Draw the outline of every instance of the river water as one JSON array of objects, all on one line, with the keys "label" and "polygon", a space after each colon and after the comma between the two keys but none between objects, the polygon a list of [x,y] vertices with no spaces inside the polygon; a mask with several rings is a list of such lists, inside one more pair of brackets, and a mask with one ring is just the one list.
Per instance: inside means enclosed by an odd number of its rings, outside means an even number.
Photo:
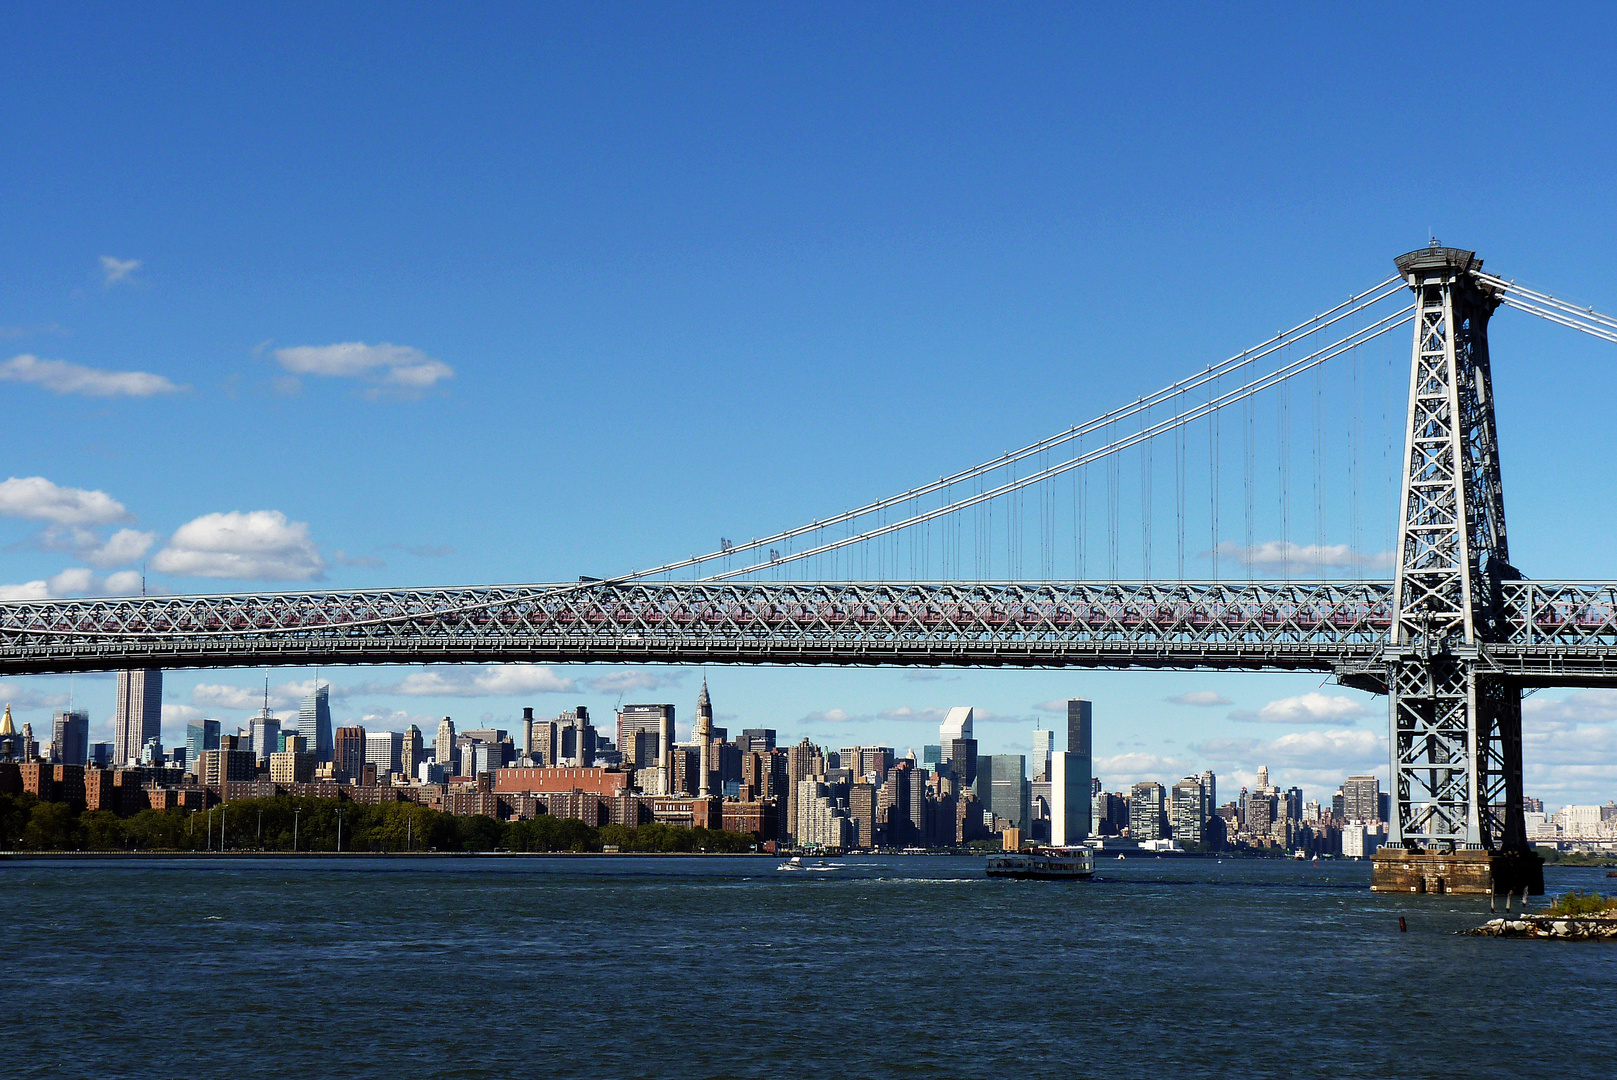
[{"label": "river water", "polygon": [[[1453,932],[1487,918],[1486,898],[1371,895],[1367,864],[1205,859],[1102,861],[1091,883],[988,881],[973,857],[850,857],[832,872],[781,873],[773,858],[598,857],[308,861],[0,861],[0,925],[7,938],[2,1075],[68,1077],[934,1077],[1532,1077],[1617,1076],[1617,945],[1462,938]],[[1549,868],[1549,891],[1607,886],[1603,870]]]}]

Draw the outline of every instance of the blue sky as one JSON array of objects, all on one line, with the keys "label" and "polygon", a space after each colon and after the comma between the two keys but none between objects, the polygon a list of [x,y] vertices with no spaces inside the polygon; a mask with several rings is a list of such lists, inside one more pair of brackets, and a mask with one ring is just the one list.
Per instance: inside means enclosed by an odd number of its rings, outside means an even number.
[{"label": "blue sky", "polygon": [[[1617,308],[1612,231],[1614,24],[1609,8],[1512,9],[1211,6],[684,5],[172,6],[61,5],[0,10],[8,167],[0,173],[0,372],[8,457],[0,499],[0,581],[11,595],[113,591],[139,579],[165,592],[561,580],[641,566],[812,519],[999,454],[1152,390],[1262,339],[1389,275],[1391,257],[1429,238],[1477,249],[1495,271],[1600,309]],[[1262,765],[1316,793],[1351,770],[1384,766],[1382,703],[1301,675],[709,670],[721,721],[829,742],[921,746],[948,705],[976,704],[985,751],[1025,748],[1040,705],[1076,694],[1095,698],[1100,773],[1110,786],[1212,766],[1238,784]],[[1533,577],[1617,575],[1609,483],[1617,361],[1609,345],[1506,311],[1492,333],[1514,558]],[[695,704],[695,670],[331,671],[340,718],[381,726],[451,715],[466,722],[641,698]],[[1544,693],[1529,700],[1529,789],[1555,802],[1617,796],[1617,696]],[[1396,437],[1408,340],[1394,333],[1364,354],[1362,548],[1384,535],[1392,488],[1374,464]],[[262,672],[196,672],[170,676],[168,732],[201,713],[241,722]],[[107,723],[109,678],[6,680],[16,714],[39,725],[69,692]],[[1338,381],[1324,387],[1334,449],[1345,431]],[[271,673],[283,709],[313,672]],[[1323,539],[1346,544],[1352,524],[1337,497]],[[1191,539],[1186,574],[1204,576],[1208,544]],[[1254,539],[1278,539],[1273,510],[1263,505]],[[1124,573],[1136,565],[1135,526],[1125,530]]]}]

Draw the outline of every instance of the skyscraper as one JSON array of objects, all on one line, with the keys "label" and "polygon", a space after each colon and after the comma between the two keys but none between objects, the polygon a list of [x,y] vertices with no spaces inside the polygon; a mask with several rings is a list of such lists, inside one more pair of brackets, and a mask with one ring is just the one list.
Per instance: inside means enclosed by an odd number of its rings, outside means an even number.
[{"label": "skyscraper", "polygon": [[386,731],[376,732],[365,733],[364,762],[375,766],[378,779],[401,772],[402,735],[396,732]]},{"label": "skyscraper", "polygon": [[1347,820],[1367,822],[1381,820],[1379,778],[1367,775],[1349,776],[1342,786],[1343,798],[1343,815]]},{"label": "skyscraper", "polygon": [[1171,805],[1172,839],[1183,845],[1195,845],[1203,843],[1205,824],[1210,812],[1210,807],[1206,789],[1200,777],[1187,776],[1172,787]]},{"label": "skyscraper", "polygon": [[1091,702],[1085,699],[1068,699],[1067,748],[1062,752],[1052,752],[1049,767],[1051,831],[1051,843],[1058,846],[1076,844],[1087,838],[1093,832],[1091,787],[1092,767],[1091,743],[1092,737],[1092,721]]},{"label": "skyscraper", "polygon": [[313,693],[303,699],[300,713],[298,730],[316,755],[317,762],[333,761],[334,751],[333,731],[329,701],[329,686],[317,686]]},{"label": "skyscraper", "polygon": [[434,755],[436,763],[447,768],[452,766],[456,742],[456,732],[455,725],[452,719],[446,716],[439,722],[434,750]]},{"label": "skyscraper", "polygon": [[186,757],[187,769],[196,776],[203,751],[220,749],[220,721],[216,719],[202,719],[191,723],[187,727]]},{"label": "skyscraper", "polygon": [[[1030,786],[1025,777],[1025,759],[1020,755],[998,754],[979,758],[979,777],[985,773],[989,778],[987,805],[995,817],[1009,821],[1012,827],[1027,830],[1029,823]],[[988,762],[985,769],[981,762]],[[983,790],[980,782],[977,790]]]},{"label": "skyscraper", "polygon": [[263,713],[251,719],[249,727],[251,748],[260,764],[266,762],[269,755],[277,751],[280,733],[280,721],[268,712],[267,706]]},{"label": "skyscraper", "polygon": [[1208,769],[1201,774],[1201,781],[1204,788],[1208,811],[1210,815],[1215,811],[1218,805],[1216,797],[1216,777],[1212,770]]},{"label": "skyscraper", "polygon": [[356,783],[363,774],[363,767],[366,762],[366,733],[364,728],[359,726],[339,727],[334,734],[332,759],[336,773]]},{"label": "skyscraper", "polygon": [[1047,780],[1050,757],[1054,749],[1054,731],[1049,729],[1036,728],[1033,734],[1033,745],[1031,758],[1032,780]]},{"label": "skyscraper", "polygon": [[940,727],[940,744],[943,762],[951,760],[953,744],[956,740],[969,740],[974,738],[973,729],[973,709],[969,707],[953,707],[948,712],[944,721]]},{"label": "skyscraper", "polygon": [[1152,782],[1141,782],[1133,785],[1130,794],[1130,836],[1138,840],[1159,840],[1167,838],[1166,790],[1162,785]]},{"label": "skyscraper", "polygon": [[401,774],[407,778],[415,778],[417,767],[423,758],[423,742],[421,733],[418,727],[413,724],[403,733],[400,743],[400,761],[399,765]]},{"label": "skyscraper", "polygon": [[119,670],[117,677],[113,726],[115,763],[121,767],[137,759],[148,739],[161,736],[162,671],[157,669]]},{"label": "skyscraper", "polygon": [[57,711],[54,718],[52,742],[52,762],[59,764],[83,765],[87,762],[89,717],[88,711],[78,710]]},{"label": "skyscraper", "polygon": [[[775,729],[744,729],[738,742],[738,746],[743,755],[750,753],[767,754],[776,748],[777,733]],[[623,748],[620,742],[620,750]]]}]

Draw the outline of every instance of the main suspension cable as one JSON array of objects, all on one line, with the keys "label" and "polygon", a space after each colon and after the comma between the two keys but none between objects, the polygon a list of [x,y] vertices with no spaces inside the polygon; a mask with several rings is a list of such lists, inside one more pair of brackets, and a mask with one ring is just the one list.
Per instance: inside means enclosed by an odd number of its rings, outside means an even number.
[{"label": "main suspension cable", "polygon": [[1059,446],[1140,413],[1171,398],[1261,360],[1294,341],[1306,338],[1404,291],[1403,279],[1396,275],[1291,328],[1281,332],[1257,346],[1212,365],[1202,371],[1119,408],[997,458],[896,495],[890,496],[821,520],[703,554],[608,579],[615,582],[630,581],[674,572],[744,552],[781,544],[828,527],[842,524],[941,490],[959,482],[973,480],[1051,448]]},{"label": "main suspension cable", "polygon": [[[1214,411],[1249,398],[1411,321],[1416,305],[1410,304],[1314,353],[1292,360],[1284,366],[1208,402],[1201,404],[1087,453],[992,488],[980,490],[969,498],[951,506],[938,508],[858,534],[845,537],[797,554],[801,558],[879,537],[969,507],[981,504],[1104,458],[1113,458],[1118,452],[1200,419]],[[704,577],[703,581],[722,581],[764,569],[772,564],[764,562]]]}]

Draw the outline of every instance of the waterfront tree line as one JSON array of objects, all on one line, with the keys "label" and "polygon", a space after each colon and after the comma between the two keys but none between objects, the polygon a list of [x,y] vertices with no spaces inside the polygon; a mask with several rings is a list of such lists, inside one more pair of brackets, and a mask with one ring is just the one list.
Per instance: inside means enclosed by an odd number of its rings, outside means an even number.
[{"label": "waterfront tree line", "polygon": [[204,811],[147,809],[127,818],[64,803],[40,802],[27,794],[0,796],[0,847],[27,850],[75,851],[281,851],[338,852],[352,852],[442,851],[598,852],[610,847],[625,852],[745,852],[755,844],[752,836],[713,830],[680,828],[658,824],[592,826],[580,820],[540,816],[532,820],[504,822],[482,815],[458,816],[408,802],[367,805],[336,799],[281,797],[237,800]]}]

